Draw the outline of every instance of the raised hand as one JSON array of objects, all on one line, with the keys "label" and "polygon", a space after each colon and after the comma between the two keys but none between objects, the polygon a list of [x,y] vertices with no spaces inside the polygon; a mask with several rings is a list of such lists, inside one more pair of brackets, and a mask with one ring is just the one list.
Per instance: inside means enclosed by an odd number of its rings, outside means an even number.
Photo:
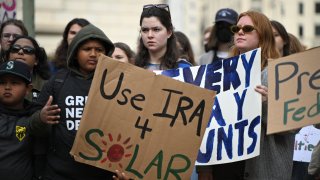
[{"label": "raised hand", "polygon": [[60,116],[59,114],[61,110],[58,106],[59,105],[51,105],[54,97],[50,96],[44,107],[42,109],[40,113],[40,118],[42,122],[49,124],[55,124],[59,123]]}]

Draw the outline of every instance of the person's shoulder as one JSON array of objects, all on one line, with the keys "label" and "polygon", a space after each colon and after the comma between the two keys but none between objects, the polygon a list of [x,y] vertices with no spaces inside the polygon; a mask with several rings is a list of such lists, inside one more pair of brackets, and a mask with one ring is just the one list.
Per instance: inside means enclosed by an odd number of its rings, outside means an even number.
[{"label": "person's shoulder", "polygon": [[215,51],[213,50],[211,50],[201,55],[199,59],[199,65],[210,64],[213,58]]},{"label": "person's shoulder", "polygon": [[42,109],[43,106],[39,103],[38,102],[30,101],[26,99],[24,101],[24,109],[27,113],[28,114],[32,114],[36,111]]},{"label": "person's shoulder", "polygon": [[185,59],[178,59],[177,64],[178,62],[178,68],[190,67],[193,65]]}]

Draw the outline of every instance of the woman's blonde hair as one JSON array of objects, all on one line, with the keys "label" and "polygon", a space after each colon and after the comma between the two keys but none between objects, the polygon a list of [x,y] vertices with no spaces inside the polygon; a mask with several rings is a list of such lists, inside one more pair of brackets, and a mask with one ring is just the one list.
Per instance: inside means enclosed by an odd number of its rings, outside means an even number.
[{"label": "woman's blonde hair", "polygon": [[[275,40],[273,35],[272,26],[268,18],[263,14],[259,12],[253,11],[246,11],[248,12],[244,12],[239,15],[238,20],[238,22],[240,18],[244,16],[248,16],[250,17],[257,32],[259,37],[259,47],[261,47],[261,69],[264,69],[267,65],[267,59],[270,58],[275,59],[280,57],[280,55],[277,49],[275,44]],[[239,51],[237,47],[233,46],[231,53],[233,57],[234,56],[239,55]]]}]

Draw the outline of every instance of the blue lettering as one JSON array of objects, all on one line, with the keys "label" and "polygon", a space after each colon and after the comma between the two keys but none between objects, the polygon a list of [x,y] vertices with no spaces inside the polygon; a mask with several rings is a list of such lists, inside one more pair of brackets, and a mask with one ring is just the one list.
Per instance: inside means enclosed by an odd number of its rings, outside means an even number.
[{"label": "blue lettering", "polygon": [[163,72],[162,70],[161,75],[164,75],[170,77],[178,77],[180,75],[179,70],[180,69],[172,69],[164,71]]},{"label": "blue lettering", "polygon": [[244,120],[240,122],[237,122],[235,125],[235,129],[238,129],[239,134],[238,141],[238,156],[242,156],[243,154],[244,145],[243,147],[244,137],[244,130],[245,128],[248,124],[248,120]]},{"label": "blue lettering", "polygon": [[249,87],[250,85],[250,77],[251,71],[256,54],[257,50],[256,48],[255,50],[253,50],[250,57],[249,62],[247,60],[245,54],[242,54],[241,57],[242,61],[245,71],[246,74],[245,79],[245,88]]},{"label": "blue lettering", "polygon": [[217,160],[221,160],[222,158],[222,144],[223,142],[229,159],[232,159],[233,155],[232,154],[232,145],[233,133],[232,124],[230,124],[228,130],[228,137],[226,134],[223,127],[220,127],[218,130],[218,137],[217,154]]},{"label": "blue lettering", "polygon": [[260,121],[261,117],[259,116],[257,116],[250,124],[248,131],[248,136],[253,139],[253,141],[251,145],[247,148],[247,154],[251,154],[254,150],[255,149],[258,137],[256,131],[255,133],[254,129],[259,123],[260,125]]},{"label": "blue lettering", "polygon": [[207,65],[207,68],[205,82],[205,88],[208,89],[216,91],[217,94],[221,93],[220,92],[220,85],[214,85],[212,84],[217,83],[221,82],[221,80],[222,74],[220,72],[216,72],[216,71],[221,69],[222,67],[222,62],[220,61],[216,61],[216,63]]},{"label": "blue lettering", "polygon": [[226,124],[222,114],[221,109],[219,103],[218,97],[216,96],[213,107],[210,119],[207,127],[209,127],[212,121],[213,116],[214,117],[217,123],[221,126],[225,126]]},{"label": "blue lettering", "polygon": [[193,79],[193,76],[190,68],[183,68],[183,72],[184,82],[189,83],[194,85],[199,86],[201,85],[201,81],[203,77],[206,67],[207,66],[203,65],[199,67],[198,70],[197,74],[195,79]]},{"label": "blue lettering", "polygon": [[237,89],[240,85],[241,84],[240,79],[238,73],[236,69],[237,69],[238,61],[238,56],[228,59],[224,60],[223,63],[224,78],[223,79],[223,91],[226,91],[230,89],[231,83],[233,87],[235,89]]},{"label": "blue lettering", "polygon": [[206,149],[205,153],[202,153],[201,150],[199,150],[197,158],[197,161],[200,163],[205,163],[209,162],[213,150],[213,146],[215,134],[215,129],[211,129],[208,134],[207,140],[206,143]]},{"label": "blue lettering", "polygon": [[242,119],[243,111],[243,105],[246,95],[247,89],[245,89],[242,94],[241,97],[239,96],[238,92],[234,93],[234,95],[238,108],[237,119],[238,121]]}]

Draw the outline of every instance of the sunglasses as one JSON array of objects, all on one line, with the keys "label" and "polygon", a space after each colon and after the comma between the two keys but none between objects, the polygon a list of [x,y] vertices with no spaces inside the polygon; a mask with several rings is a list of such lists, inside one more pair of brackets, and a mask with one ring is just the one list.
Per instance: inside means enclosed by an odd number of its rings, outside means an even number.
[{"label": "sunglasses", "polygon": [[231,32],[236,33],[237,33],[242,29],[243,32],[246,33],[253,32],[251,31],[255,30],[254,26],[248,25],[240,26],[234,25],[230,27]]},{"label": "sunglasses", "polygon": [[13,40],[14,39],[15,39],[21,35],[17,34],[12,33],[14,34],[8,33],[3,33],[2,36],[3,39],[8,39],[6,40],[10,39],[11,35]]},{"label": "sunglasses", "polygon": [[23,53],[26,54],[31,55],[35,54],[35,49],[31,47],[28,46],[22,47],[19,45],[12,45],[11,49],[10,50],[11,53],[18,53],[22,48]]},{"label": "sunglasses", "polygon": [[148,4],[143,6],[143,10],[155,7],[156,8],[162,9],[166,10],[169,14],[170,16],[170,12],[169,5],[165,4]]}]

